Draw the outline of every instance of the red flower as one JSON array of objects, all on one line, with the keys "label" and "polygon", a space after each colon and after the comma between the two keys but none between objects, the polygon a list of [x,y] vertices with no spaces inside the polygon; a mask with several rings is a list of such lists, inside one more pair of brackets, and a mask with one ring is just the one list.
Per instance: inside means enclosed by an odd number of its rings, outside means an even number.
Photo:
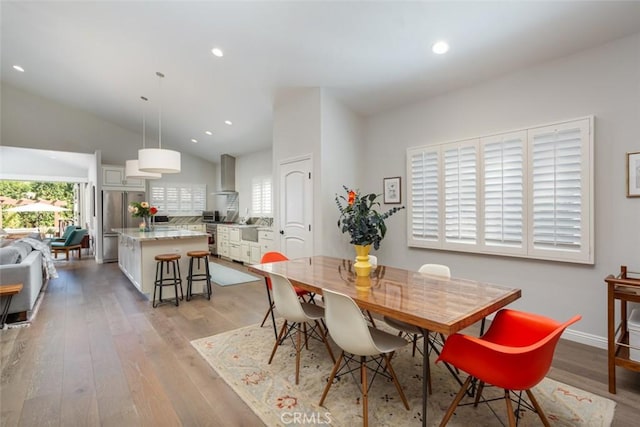
[{"label": "red flower", "polygon": [[151,215],[155,215],[158,211],[159,210],[155,207],[151,207],[149,208],[149,212]]},{"label": "red flower", "polygon": [[355,201],[356,196],[356,192],[352,190],[348,192],[348,203],[349,205],[353,205]]}]

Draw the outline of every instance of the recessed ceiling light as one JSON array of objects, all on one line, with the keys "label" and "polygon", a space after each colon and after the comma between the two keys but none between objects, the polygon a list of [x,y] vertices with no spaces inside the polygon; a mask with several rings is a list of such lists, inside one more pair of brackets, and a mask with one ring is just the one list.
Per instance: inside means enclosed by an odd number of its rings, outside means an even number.
[{"label": "recessed ceiling light", "polygon": [[196,143],[198,142],[198,140],[194,138],[193,139],[192,137],[191,142]]},{"label": "recessed ceiling light", "polygon": [[232,125],[232,122],[230,120],[227,120],[226,119],[225,124],[229,125]]},{"label": "recessed ceiling light", "polygon": [[25,71],[21,66],[17,65],[13,65],[13,68],[18,71],[20,72],[24,72]]},{"label": "recessed ceiling light", "polygon": [[211,137],[212,133],[212,132],[207,130],[206,132],[205,130],[205,134],[210,135]]},{"label": "recessed ceiling light", "polygon": [[212,52],[214,56],[219,57],[223,57],[224,53],[223,52],[220,48],[214,48],[210,51]]},{"label": "recessed ceiling light", "polygon": [[436,54],[443,54],[449,51],[449,44],[445,41],[439,41],[435,43],[434,43],[432,47],[432,51]]}]

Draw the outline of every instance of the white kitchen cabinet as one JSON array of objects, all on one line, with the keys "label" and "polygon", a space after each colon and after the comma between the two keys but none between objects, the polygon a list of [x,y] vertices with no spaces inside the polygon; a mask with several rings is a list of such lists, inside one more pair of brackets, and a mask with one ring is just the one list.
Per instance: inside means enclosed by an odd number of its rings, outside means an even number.
[{"label": "white kitchen cabinet", "polygon": [[141,257],[140,242],[123,235],[119,235],[119,244],[118,263],[120,268],[123,272],[138,289],[142,291]]},{"label": "white kitchen cabinet", "polygon": [[230,257],[229,248],[229,227],[220,225],[217,228],[217,247],[218,255],[228,258]]},{"label": "white kitchen cabinet", "polygon": [[241,231],[239,227],[229,227],[229,243],[232,244],[238,244],[238,246],[241,242]]},{"label": "white kitchen cabinet", "polygon": [[206,230],[206,225],[204,224],[192,224],[188,226],[188,229],[194,231],[200,231],[205,232]]},{"label": "white kitchen cabinet", "polygon": [[250,245],[250,254],[249,261],[247,261],[251,264],[259,264],[261,261],[262,253],[260,244],[258,243],[251,242]]},{"label": "white kitchen cabinet", "polygon": [[240,261],[241,259],[241,245],[238,243],[233,243],[229,242],[229,258]]},{"label": "white kitchen cabinet", "polygon": [[243,240],[241,244],[241,257],[240,261],[244,263],[249,263],[251,258],[251,245],[249,241],[245,241]]},{"label": "white kitchen cabinet", "polygon": [[128,190],[145,191],[145,179],[133,179],[131,178],[127,179],[125,175],[125,168],[121,166],[111,165],[102,165],[102,182],[103,188],[110,189]]},{"label": "white kitchen cabinet", "polygon": [[274,232],[271,230],[259,230],[258,235],[258,242],[260,249],[260,258],[266,253],[275,250],[274,239]]}]

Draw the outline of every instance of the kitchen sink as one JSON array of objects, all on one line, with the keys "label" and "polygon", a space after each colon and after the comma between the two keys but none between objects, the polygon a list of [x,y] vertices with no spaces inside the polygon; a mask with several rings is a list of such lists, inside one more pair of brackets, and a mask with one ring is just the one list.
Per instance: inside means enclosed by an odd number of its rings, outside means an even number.
[{"label": "kitchen sink", "polygon": [[258,242],[258,227],[256,226],[245,226],[241,227],[241,235],[242,240],[254,242]]}]

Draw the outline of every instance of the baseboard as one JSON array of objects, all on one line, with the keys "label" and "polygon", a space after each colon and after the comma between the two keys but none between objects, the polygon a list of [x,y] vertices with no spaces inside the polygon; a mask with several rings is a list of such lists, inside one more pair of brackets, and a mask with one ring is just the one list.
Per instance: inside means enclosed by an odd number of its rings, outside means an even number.
[{"label": "baseboard", "polygon": [[607,338],[574,330],[568,329],[563,333],[562,338],[575,342],[606,350],[608,347],[608,342]]}]

